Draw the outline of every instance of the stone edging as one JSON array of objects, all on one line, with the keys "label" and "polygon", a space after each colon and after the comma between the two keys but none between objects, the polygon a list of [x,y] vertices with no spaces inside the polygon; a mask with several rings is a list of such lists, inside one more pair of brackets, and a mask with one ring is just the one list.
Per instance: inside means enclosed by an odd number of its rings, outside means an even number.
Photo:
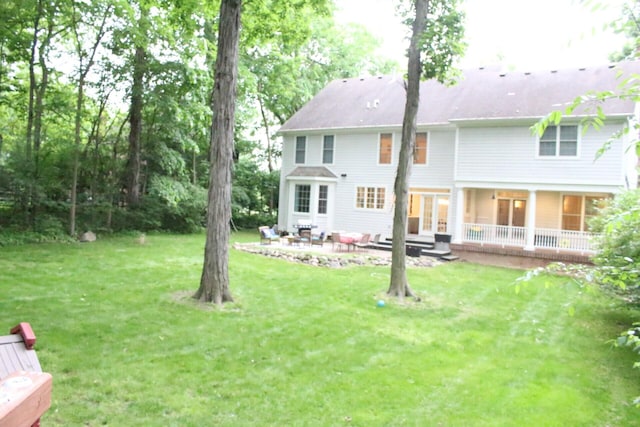
[{"label": "stone edging", "polygon": [[[335,254],[331,254],[289,251],[250,244],[234,244],[233,248],[246,252],[281,259],[292,262],[304,263],[313,266],[333,268],[341,268],[353,265],[391,266],[391,257],[383,257],[367,254],[358,254],[351,256],[343,256]],[[433,267],[442,263],[434,258],[422,256],[420,257],[406,257],[406,265],[409,267]]]}]

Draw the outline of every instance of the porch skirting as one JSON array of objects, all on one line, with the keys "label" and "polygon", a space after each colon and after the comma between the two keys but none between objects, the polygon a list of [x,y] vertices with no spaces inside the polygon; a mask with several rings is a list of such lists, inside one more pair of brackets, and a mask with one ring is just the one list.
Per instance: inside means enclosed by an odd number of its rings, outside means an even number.
[{"label": "porch skirting", "polygon": [[450,247],[454,254],[456,250],[461,251],[473,252],[511,256],[527,257],[567,263],[571,263],[592,264],[591,257],[580,253],[564,252],[558,252],[554,250],[547,250],[538,248],[534,251],[525,250],[521,247],[512,247],[499,245],[467,243],[451,243]]}]

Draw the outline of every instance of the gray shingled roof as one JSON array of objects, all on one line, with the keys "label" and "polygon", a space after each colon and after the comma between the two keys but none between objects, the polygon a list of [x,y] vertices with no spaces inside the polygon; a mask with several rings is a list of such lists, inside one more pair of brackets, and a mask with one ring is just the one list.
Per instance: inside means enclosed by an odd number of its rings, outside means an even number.
[{"label": "gray shingled roof", "polygon": [[287,177],[313,177],[334,178],[338,178],[330,170],[325,167],[309,167],[297,166]]},{"label": "gray shingled roof", "polygon": [[[623,69],[627,78],[630,73],[640,73],[640,61],[577,69],[530,72],[502,72],[498,69],[484,68],[465,71],[460,82],[456,86],[447,87],[432,80],[421,83],[420,102],[418,125],[434,125],[469,120],[542,118],[553,110],[561,110],[576,97],[593,90],[613,90],[625,79],[618,74]],[[383,76],[334,80],[330,83],[286,122],[280,129],[280,133],[315,130],[366,127],[400,126],[403,118],[405,96],[404,83],[400,77]],[[634,114],[634,102],[609,99],[603,106],[605,113],[609,116]],[[576,115],[585,114],[585,111],[576,111]]]}]

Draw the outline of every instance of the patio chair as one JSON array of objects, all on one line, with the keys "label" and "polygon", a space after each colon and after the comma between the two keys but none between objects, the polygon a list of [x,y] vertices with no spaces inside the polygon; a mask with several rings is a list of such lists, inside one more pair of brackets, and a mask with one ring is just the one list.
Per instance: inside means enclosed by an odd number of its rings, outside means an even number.
[{"label": "patio chair", "polygon": [[331,235],[332,245],[332,250],[336,251],[336,244],[339,251],[341,246],[347,247],[347,251],[349,251],[351,246],[351,243],[345,243],[345,241],[349,239],[347,238],[341,234],[345,232],[338,231],[334,231]]},{"label": "patio chair", "polygon": [[374,235],[373,239],[369,241],[368,248],[376,249],[380,249],[381,246],[380,241],[381,233],[380,235],[379,233]]},{"label": "patio chair", "polygon": [[336,251],[335,250],[337,244],[339,249],[341,243],[340,242],[340,233],[336,231],[333,231],[331,235],[332,246],[332,250]]},{"label": "patio chair", "polygon": [[370,233],[365,233],[359,241],[355,241],[352,243],[354,247],[354,250],[357,250],[359,248],[363,250],[365,250],[369,247]]},{"label": "patio chair", "polygon": [[325,238],[325,233],[323,232],[322,231],[319,235],[315,234],[316,235],[312,234],[311,237],[311,246],[315,246],[313,245],[319,246],[323,246]]},{"label": "patio chair", "polygon": [[267,226],[262,226],[258,228],[258,229],[260,233],[260,244],[271,244],[272,241],[279,241],[280,237],[277,233],[275,233],[273,229]]},{"label": "patio chair", "polygon": [[312,239],[311,230],[301,230],[299,233],[300,238],[299,239],[299,243],[302,245],[311,245]]}]

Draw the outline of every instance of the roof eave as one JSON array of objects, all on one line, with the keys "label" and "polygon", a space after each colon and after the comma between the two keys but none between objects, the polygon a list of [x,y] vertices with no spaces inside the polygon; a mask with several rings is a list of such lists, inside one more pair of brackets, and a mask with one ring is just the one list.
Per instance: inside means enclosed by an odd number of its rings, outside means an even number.
[{"label": "roof eave", "polygon": [[[505,116],[503,117],[477,118],[460,118],[450,119],[450,123],[457,125],[474,124],[483,123],[487,124],[506,123],[518,124],[525,123],[537,122],[545,118],[545,116]],[[625,120],[633,116],[633,113],[615,113],[606,115],[607,119],[612,119]],[[573,115],[563,116],[563,120],[571,120],[578,121],[595,116],[595,114],[582,114],[578,115]]]}]

